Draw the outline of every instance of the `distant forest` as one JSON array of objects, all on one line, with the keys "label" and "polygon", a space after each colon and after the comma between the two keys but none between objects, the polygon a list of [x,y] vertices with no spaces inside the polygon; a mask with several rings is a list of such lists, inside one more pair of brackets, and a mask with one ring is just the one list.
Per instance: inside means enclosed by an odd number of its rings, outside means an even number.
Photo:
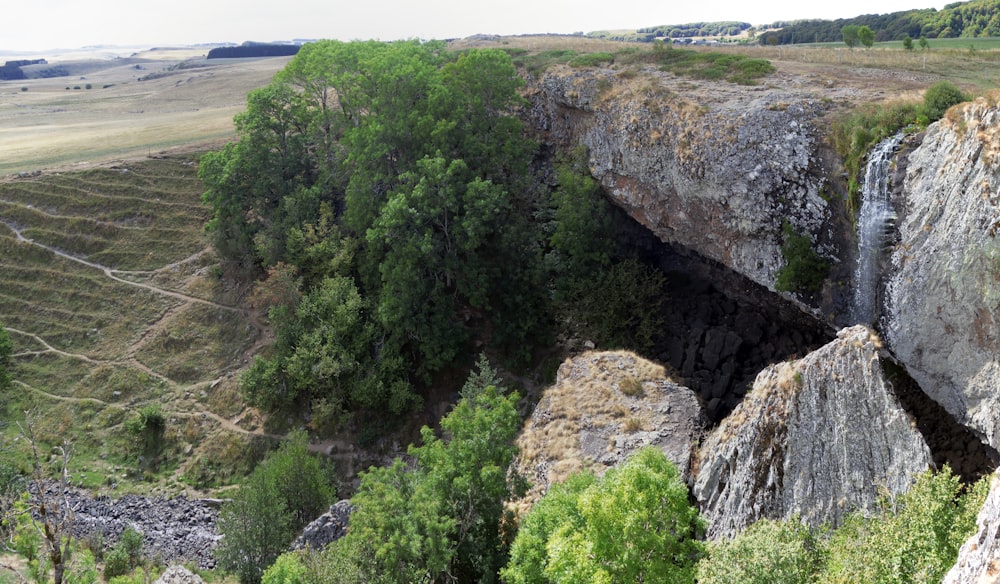
[{"label": "distant forest", "polygon": [[792,44],[822,42],[842,42],[841,27],[848,25],[867,26],[875,32],[877,42],[900,40],[906,37],[917,38],[996,37],[1000,36],[1000,0],[973,0],[968,2],[958,2],[946,5],[942,10],[930,9],[913,10],[884,14],[869,14],[848,19],[795,21],[778,30],[770,31],[760,35],[759,40],[762,44]]},{"label": "distant forest", "polygon": [[635,31],[600,31],[590,32],[587,36],[606,39],[636,42],[651,42],[657,38],[669,38],[674,39],[696,37],[714,37],[735,36],[752,27],[751,23],[731,21],[721,21],[719,22],[699,22],[675,25],[663,25],[641,28]]},{"label": "distant forest", "polygon": [[263,57],[289,56],[296,55],[300,49],[300,45],[276,44],[258,44],[254,43],[239,46],[229,47],[217,47],[210,50],[207,57],[209,59],[222,58],[240,58]]}]

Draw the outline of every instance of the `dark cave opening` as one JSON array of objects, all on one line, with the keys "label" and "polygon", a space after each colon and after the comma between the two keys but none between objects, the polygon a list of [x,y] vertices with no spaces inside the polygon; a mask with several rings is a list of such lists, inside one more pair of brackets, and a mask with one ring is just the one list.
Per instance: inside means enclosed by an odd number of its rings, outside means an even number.
[{"label": "dark cave opening", "polygon": [[739,404],[760,371],[770,364],[801,357],[834,339],[833,330],[779,295],[724,266],[683,247],[662,242],[654,234],[631,218],[622,217],[618,222],[621,235],[631,252],[650,264],[658,267],[667,277],[667,300],[664,304],[664,331],[651,357],[673,369],[681,377],[677,380],[701,395],[709,422],[714,426]]},{"label": "dark cave opening", "polygon": [[929,447],[935,466],[939,469],[948,464],[954,474],[961,476],[964,481],[973,482],[995,470],[1000,462],[1000,453],[982,442],[974,432],[958,423],[943,407],[928,396],[902,366],[889,359],[882,359],[883,367],[897,397],[903,407],[916,421],[916,427]]}]

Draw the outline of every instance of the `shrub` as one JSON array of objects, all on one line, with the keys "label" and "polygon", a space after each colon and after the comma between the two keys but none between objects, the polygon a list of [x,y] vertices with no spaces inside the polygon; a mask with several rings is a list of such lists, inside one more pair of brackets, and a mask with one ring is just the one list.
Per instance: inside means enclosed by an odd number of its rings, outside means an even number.
[{"label": "shrub", "polygon": [[759,521],[732,540],[724,540],[709,545],[708,555],[699,562],[697,576],[698,584],[726,584],[738,582],[742,584],[768,584],[778,582],[785,584],[806,584],[811,583],[822,559],[821,542],[816,539],[807,526],[795,521],[776,521],[764,519]]},{"label": "shrub", "polygon": [[132,570],[128,554],[125,549],[116,546],[105,554],[105,560],[104,579],[108,580],[114,577],[124,575]]},{"label": "shrub", "polygon": [[695,564],[703,552],[703,544],[699,541],[704,523],[688,500],[688,491],[675,466],[656,448],[647,448],[636,453],[621,467],[610,470],[600,480],[587,473],[573,475],[562,485],[554,485],[547,495],[537,503],[525,519],[511,548],[511,560],[500,574],[510,584],[593,582],[694,583]]},{"label": "shrub", "polygon": [[297,554],[291,553],[285,553],[278,557],[274,563],[264,572],[262,579],[262,584],[305,584],[306,572],[306,568],[300,560]]},{"label": "shrub", "polygon": [[808,236],[798,234],[786,220],[783,226],[783,232],[785,239],[781,252],[787,264],[776,273],[775,290],[787,292],[814,292],[820,289],[829,271],[829,263],[816,253]]},{"label": "shrub", "polygon": [[970,98],[952,83],[943,79],[929,87],[925,93],[924,98],[924,103],[921,109],[921,113],[927,117],[930,121],[935,121],[943,117],[945,113],[950,107],[968,100]]}]

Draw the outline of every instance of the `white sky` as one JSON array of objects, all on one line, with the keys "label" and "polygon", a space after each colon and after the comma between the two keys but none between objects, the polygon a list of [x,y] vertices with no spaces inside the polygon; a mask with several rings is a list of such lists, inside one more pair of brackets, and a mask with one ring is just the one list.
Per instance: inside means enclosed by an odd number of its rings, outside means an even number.
[{"label": "white sky", "polygon": [[432,0],[78,0],[20,0],[4,3],[0,33],[0,51],[30,51],[98,45],[159,46],[196,43],[291,40],[295,38],[370,39],[393,40],[402,38],[443,39],[478,34],[572,33],[705,21],[733,20],[759,24],[805,18],[832,19],[921,8],[942,8],[946,2],[934,0],[847,0],[825,1],[788,0],[540,0]]}]

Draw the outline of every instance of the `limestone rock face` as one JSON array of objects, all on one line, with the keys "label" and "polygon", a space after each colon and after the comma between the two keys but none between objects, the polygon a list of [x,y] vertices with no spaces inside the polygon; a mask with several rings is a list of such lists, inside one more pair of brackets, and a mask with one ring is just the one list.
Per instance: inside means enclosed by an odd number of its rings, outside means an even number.
[{"label": "limestone rock face", "polygon": [[599,474],[623,461],[633,452],[645,446],[659,447],[686,478],[698,435],[704,426],[703,411],[694,391],[670,381],[663,367],[628,352],[587,352],[567,360],[560,366],[555,384],[546,390],[517,440],[521,452],[514,468],[531,481],[532,487],[524,503],[529,505],[545,493],[551,483],[562,481],[575,471],[589,469]]},{"label": "limestone rock face", "polygon": [[948,118],[930,126],[921,145],[909,156],[901,202],[897,207],[900,242],[891,256],[892,263],[886,286],[886,337],[892,350],[921,388],[959,421],[980,435],[992,448],[1000,448],[1000,109],[981,100],[952,110]]},{"label": "limestone rock face", "polygon": [[731,537],[761,518],[789,518],[796,515],[813,526],[836,521],[850,510],[872,507],[883,487],[896,494],[907,490],[913,476],[927,469],[931,462],[930,451],[893,394],[885,378],[876,347],[877,340],[866,327],[858,326],[842,330],[837,339],[802,359],[774,365],[761,372],[744,401],[707,437],[700,449],[693,491],[709,524],[708,538]]},{"label": "limestone rock face", "polygon": [[[812,122],[825,106],[812,95],[785,88],[780,93],[758,88],[751,89],[727,83],[698,81],[698,96],[670,74],[645,69],[632,85],[615,77],[615,72],[554,68],[532,87],[530,120],[550,144],[588,147],[591,172],[601,183],[611,198],[663,241],[680,244],[722,264],[773,290],[775,272],[785,263],[780,253],[782,221],[787,219],[799,233],[808,233],[814,240],[832,214],[828,204],[820,195],[824,175],[817,151],[822,140]],[[821,241],[821,253],[837,257],[836,251]]]},{"label": "limestone rock face", "polygon": [[944,584],[995,584],[1000,583],[1000,473],[994,475],[989,494],[977,518],[978,531],[966,541],[960,550],[956,565],[949,571],[944,580]]}]

